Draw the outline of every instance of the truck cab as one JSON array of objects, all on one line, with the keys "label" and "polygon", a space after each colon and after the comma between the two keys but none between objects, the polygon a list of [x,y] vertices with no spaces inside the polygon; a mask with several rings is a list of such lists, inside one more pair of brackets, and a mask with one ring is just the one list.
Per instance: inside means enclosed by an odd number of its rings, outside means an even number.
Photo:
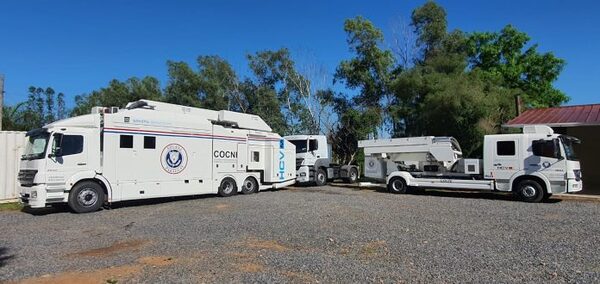
[{"label": "truck cab", "polygon": [[354,165],[338,165],[332,162],[332,150],[331,145],[327,141],[327,137],[323,135],[295,135],[283,137],[296,146],[296,179],[298,183],[306,183],[313,182],[320,186],[326,184],[328,180],[341,179],[351,183],[356,182],[359,177],[358,167]]},{"label": "truck cab", "polygon": [[[47,203],[58,203],[67,202],[69,188],[79,180],[101,178],[98,174],[101,166],[100,159],[100,146],[99,118],[93,115],[85,115],[74,118],[58,121],[41,128],[30,131],[26,134],[27,143],[21,163],[21,170],[18,177],[21,184],[21,199],[26,202],[32,207],[43,207]],[[84,192],[79,197],[83,203],[94,202],[95,197],[88,193]]]},{"label": "truck cab", "polygon": [[[543,126],[529,126],[524,128],[522,134],[487,135],[484,139],[484,179],[492,179],[496,181],[496,189],[502,191],[519,190],[519,185],[525,180],[532,180],[539,184],[547,195],[558,193],[577,192],[582,190],[580,164],[573,149],[573,144],[579,143],[579,139],[565,135],[555,134],[551,128]],[[535,188],[525,187],[520,194],[525,194],[524,198],[533,197]]]}]

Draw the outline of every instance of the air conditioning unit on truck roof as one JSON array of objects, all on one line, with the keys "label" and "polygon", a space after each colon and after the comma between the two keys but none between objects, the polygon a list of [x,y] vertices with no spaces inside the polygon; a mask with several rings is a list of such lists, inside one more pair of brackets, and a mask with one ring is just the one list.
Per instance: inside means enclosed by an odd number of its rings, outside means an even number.
[{"label": "air conditioning unit on truck roof", "polygon": [[573,144],[578,143],[578,139],[565,135],[555,134],[550,127],[542,125],[526,126],[521,134],[508,134],[488,135],[484,136],[483,159],[463,159],[461,149],[456,140],[450,137],[417,137],[359,141],[359,146],[365,150],[365,177],[385,181],[389,190],[396,193],[404,193],[410,188],[472,189],[512,192],[526,202],[538,202],[548,198],[554,193],[577,192],[583,190],[580,165],[574,153]]},{"label": "air conditioning unit on truck roof", "polygon": [[295,146],[277,135],[259,116],[227,111],[216,111],[145,100],[128,103],[125,109],[94,108],[91,114],[60,120],[28,133],[29,144],[21,164],[21,199],[29,206],[36,208],[56,203],[67,203],[75,212],[87,212],[94,211],[104,204],[119,201],[163,197],[216,193],[222,196],[228,196],[238,192],[251,193],[266,189],[283,187],[295,183]]}]

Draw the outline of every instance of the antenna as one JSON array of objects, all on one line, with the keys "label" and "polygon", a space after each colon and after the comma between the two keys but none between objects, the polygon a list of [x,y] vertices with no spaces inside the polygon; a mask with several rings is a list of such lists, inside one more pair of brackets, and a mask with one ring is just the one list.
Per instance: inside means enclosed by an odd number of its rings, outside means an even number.
[{"label": "antenna", "polygon": [[4,75],[2,74],[0,74],[0,132],[2,129],[2,125],[3,111],[4,89]]}]

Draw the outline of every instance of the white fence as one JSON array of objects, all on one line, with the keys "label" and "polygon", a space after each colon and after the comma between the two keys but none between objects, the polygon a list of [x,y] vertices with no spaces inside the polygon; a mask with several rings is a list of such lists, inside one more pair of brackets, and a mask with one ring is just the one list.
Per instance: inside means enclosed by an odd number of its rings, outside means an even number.
[{"label": "white fence", "polygon": [[18,184],[17,177],[19,170],[20,157],[23,153],[26,141],[25,136],[25,132],[4,131],[0,131],[0,201],[15,199],[18,197]]}]

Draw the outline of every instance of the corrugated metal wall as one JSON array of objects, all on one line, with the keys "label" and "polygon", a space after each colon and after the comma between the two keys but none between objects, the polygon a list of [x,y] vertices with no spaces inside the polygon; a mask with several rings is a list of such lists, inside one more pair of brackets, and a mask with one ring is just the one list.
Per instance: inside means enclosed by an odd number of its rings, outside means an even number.
[{"label": "corrugated metal wall", "polygon": [[23,153],[25,145],[25,132],[0,131],[0,201],[18,198],[17,177],[19,169],[20,158]]}]

